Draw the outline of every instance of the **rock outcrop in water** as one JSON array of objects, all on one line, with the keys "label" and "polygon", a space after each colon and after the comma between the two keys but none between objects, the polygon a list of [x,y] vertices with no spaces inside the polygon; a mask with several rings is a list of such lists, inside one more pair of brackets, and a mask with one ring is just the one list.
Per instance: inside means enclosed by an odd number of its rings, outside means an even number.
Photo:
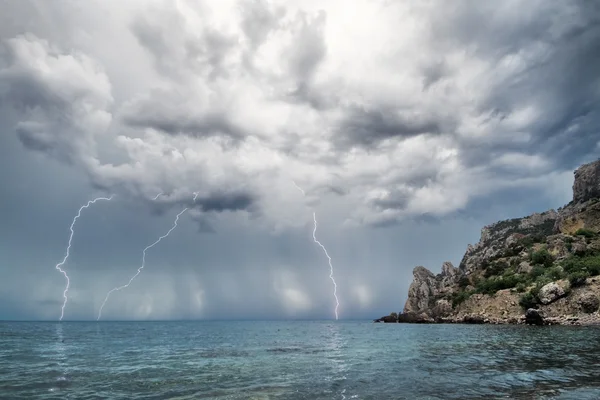
[{"label": "rock outcrop in water", "polygon": [[388,316],[385,322],[408,322],[413,323],[438,322],[485,323],[578,324],[600,323],[600,214],[600,160],[579,167],[574,173],[573,200],[562,208],[495,223],[482,228],[480,242],[469,246],[457,269],[449,261],[443,264],[441,273],[436,275],[421,265],[413,269],[413,278],[403,312],[398,315]]}]

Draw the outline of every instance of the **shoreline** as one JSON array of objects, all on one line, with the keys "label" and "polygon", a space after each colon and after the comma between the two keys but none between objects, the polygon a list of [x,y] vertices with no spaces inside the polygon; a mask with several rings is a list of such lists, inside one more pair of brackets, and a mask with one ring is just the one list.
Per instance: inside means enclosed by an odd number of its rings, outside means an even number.
[{"label": "shoreline", "polygon": [[544,317],[542,311],[535,309],[529,309],[524,315],[498,318],[479,314],[472,314],[450,317],[445,317],[434,319],[424,315],[420,315],[400,314],[396,320],[390,320],[388,316],[373,320],[374,323],[393,323],[416,324],[460,324],[471,325],[476,324],[499,325],[527,325],[550,326],[600,326],[600,315],[597,313],[581,315],[574,315],[552,316]]}]

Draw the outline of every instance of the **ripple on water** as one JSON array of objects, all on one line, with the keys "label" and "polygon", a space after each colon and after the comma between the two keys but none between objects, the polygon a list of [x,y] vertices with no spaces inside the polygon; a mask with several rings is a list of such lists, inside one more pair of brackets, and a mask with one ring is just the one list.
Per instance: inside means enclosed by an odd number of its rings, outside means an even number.
[{"label": "ripple on water", "polygon": [[0,323],[0,397],[25,398],[198,399],[367,399],[371,398],[422,399],[502,398],[579,399],[600,399],[600,367],[596,357],[600,352],[599,329],[554,327],[546,329],[530,329],[519,327],[449,325],[445,326],[387,325],[357,322],[236,322],[108,323]]}]

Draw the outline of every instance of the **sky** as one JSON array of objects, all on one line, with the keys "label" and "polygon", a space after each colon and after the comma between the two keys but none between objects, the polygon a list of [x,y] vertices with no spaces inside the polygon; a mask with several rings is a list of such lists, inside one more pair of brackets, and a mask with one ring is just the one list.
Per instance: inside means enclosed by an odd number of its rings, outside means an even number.
[{"label": "sky", "polygon": [[225,319],[333,319],[335,303],[328,259],[313,239],[313,211],[318,221],[316,236],[331,256],[339,301],[339,319],[370,319],[402,310],[415,266],[422,265],[438,273],[444,260],[458,265],[469,243],[477,243],[483,225],[561,206],[571,200],[574,168],[600,155],[600,3],[593,1],[534,0],[523,2],[356,0],[350,3],[338,1],[195,0],[53,1],[8,0],[0,8],[0,319],[58,320],[66,281],[55,265],[64,258],[73,219],[82,205],[99,196],[114,196],[84,209],[76,222],[69,258],[63,266],[71,278],[64,320],[94,320],[109,289],[126,284],[141,266],[143,249],[171,229],[176,215],[187,207],[171,234],[146,253],[145,267],[129,287],[112,294],[101,314],[105,320]]}]

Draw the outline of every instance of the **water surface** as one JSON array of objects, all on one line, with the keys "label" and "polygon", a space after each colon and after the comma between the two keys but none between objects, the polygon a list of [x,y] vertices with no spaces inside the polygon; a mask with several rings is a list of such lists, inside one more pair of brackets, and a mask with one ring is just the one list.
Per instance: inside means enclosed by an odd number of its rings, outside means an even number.
[{"label": "water surface", "polygon": [[0,322],[0,399],[341,399],[600,399],[600,329],[596,327],[536,327],[514,326],[375,324],[367,322],[282,322]]}]

